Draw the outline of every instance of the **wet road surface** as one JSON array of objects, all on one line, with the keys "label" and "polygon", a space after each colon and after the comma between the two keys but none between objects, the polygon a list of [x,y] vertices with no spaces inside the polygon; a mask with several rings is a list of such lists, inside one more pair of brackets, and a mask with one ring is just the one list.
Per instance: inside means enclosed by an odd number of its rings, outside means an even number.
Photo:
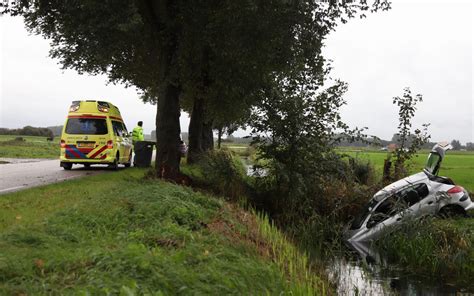
[{"label": "wet road surface", "polygon": [[18,159],[0,158],[0,194],[3,194],[29,188],[63,181],[88,175],[93,175],[106,172],[111,172],[112,170],[107,168],[107,166],[94,166],[88,169],[84,169],[83,165],[74,165],[72,170],[67,171],[60,167],[58,159],[51,160],[37,159]]}]

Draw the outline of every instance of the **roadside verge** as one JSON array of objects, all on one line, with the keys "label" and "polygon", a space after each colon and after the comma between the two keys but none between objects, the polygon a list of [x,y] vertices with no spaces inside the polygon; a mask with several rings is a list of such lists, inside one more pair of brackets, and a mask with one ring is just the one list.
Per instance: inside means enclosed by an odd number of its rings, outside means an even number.
[{"label": "roadside verge", "polygon": [[223,200],[195,192],[191,189],[159,181],[147,181],[143,179],[144,170],[129,169],[112,174],[93,176],[4,195],[0,199],[0,294],[60,294],[85,292],[90,294],[147,293],[156,295],[165,294],[269,294],[292,293],[296,295],[327,294],[328,284],[317,276],[308,266],[307,259],[264,217],[259,217]]}]

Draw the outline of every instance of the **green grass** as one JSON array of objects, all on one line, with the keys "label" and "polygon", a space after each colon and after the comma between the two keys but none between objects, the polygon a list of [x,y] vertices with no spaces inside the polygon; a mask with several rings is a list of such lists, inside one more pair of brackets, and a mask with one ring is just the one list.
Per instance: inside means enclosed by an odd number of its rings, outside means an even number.
[{"label": "green grass", "polygon": [[474,276],[474,218],[443,219],[429,218],[422,220],[409,221],[398,230],[378,241],[377,244],[388,258],[389,262],[396,262],[399,266],[403,266],[404,270],[420,276],[424,276],[435,281],[441,279],[446,282],[465,287],[474,288],[474,284],[472,280]]},{"label": "green grass", "polygon": [[143,294],[155,295],[170,294],[239,294],[254,295],[292,293],[296,295],[325,294],[327,285],[307,267],[307,259],[264,217],[258,217],[222,200],[199,193],[187,188],[160,181],[143,179],[144,170],[128,169],[112,174],[99,175],[0,196],[0,294],[56,295],[61,294],[101,295],[117,294],[124,295]]},{"label": "green grass", "polygon": [[[20,136],[0,135],[0,157],[3,158],[59,158],[60,149],[59,148],[59,137],[55,137],[54,141],[48,142],[45,137],[25,136]],[[25,141],[18,141],[14,139],[18,137],[22,137]]]},{"label": "green grass", "polygon": [[[455,183],[461,185],[471,192],[474,192],[474,152],[454,151],[448,151],[444,160],[441,166],[440,175],[448,177],[454,180]],[[373,165],[378,176],[382,175],[384,160],[387,156],[387,152],[378,151],[341,149],[340,151],[349,155],[360,159],[367,160]],[[414,158],[412,160],[410,164],[410,172],[415,173],[421,171],[425,164],[429,151],[422,151]]]}]

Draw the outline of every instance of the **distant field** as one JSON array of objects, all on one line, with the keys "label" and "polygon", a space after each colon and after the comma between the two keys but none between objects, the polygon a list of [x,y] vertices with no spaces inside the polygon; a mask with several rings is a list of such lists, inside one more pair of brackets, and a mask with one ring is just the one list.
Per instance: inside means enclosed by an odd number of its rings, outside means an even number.
[{"label": "distant field", "polygon": [[[55,137],[53,142],[46,141],[46,137],[27,136],[5,135],[0,135],[0,158],[59,158],[59,137]],[[14,140],[19,137],[23,138],[24,141]]]},{"label": "distant field", "polygon": [[[440,175],[449,177],[455,181],[458,184],[466,188],[471,192],[474,192],[474,152],[460,151],[448,151],[444,160],[441,166]],[[376,151],[351,149],[340,149],[341,153],[345,153],[356,158],[368,160],[373,164],[378,175],[382,174],[384,160],[387,156],[387,152],[381,151]],[[410,162],[410,170],[412,173],[420,171],[423,169],[426,160],[428,156],[429,150],[422,151]]]}]

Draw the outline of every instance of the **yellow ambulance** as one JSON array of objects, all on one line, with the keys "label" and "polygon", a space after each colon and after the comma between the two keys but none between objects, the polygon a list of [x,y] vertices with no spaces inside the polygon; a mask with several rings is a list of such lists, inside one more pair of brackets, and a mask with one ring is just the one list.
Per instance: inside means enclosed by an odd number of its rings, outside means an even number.
[{"label": "yellow ambulance", "polygon": [[62,131],[60,145],[60,166],[66,170],[70,170],[74,164],[80,164],[88,167],[93,164],[108,164],[112,169],[117,169],[119,164],[123,164],[126,168],[131,166],[132,145],[131,135],[128,132],[121,116],[119,109],[109,102],[88,100],[85,101],[73,101],[70,107],[68,115]]}]

